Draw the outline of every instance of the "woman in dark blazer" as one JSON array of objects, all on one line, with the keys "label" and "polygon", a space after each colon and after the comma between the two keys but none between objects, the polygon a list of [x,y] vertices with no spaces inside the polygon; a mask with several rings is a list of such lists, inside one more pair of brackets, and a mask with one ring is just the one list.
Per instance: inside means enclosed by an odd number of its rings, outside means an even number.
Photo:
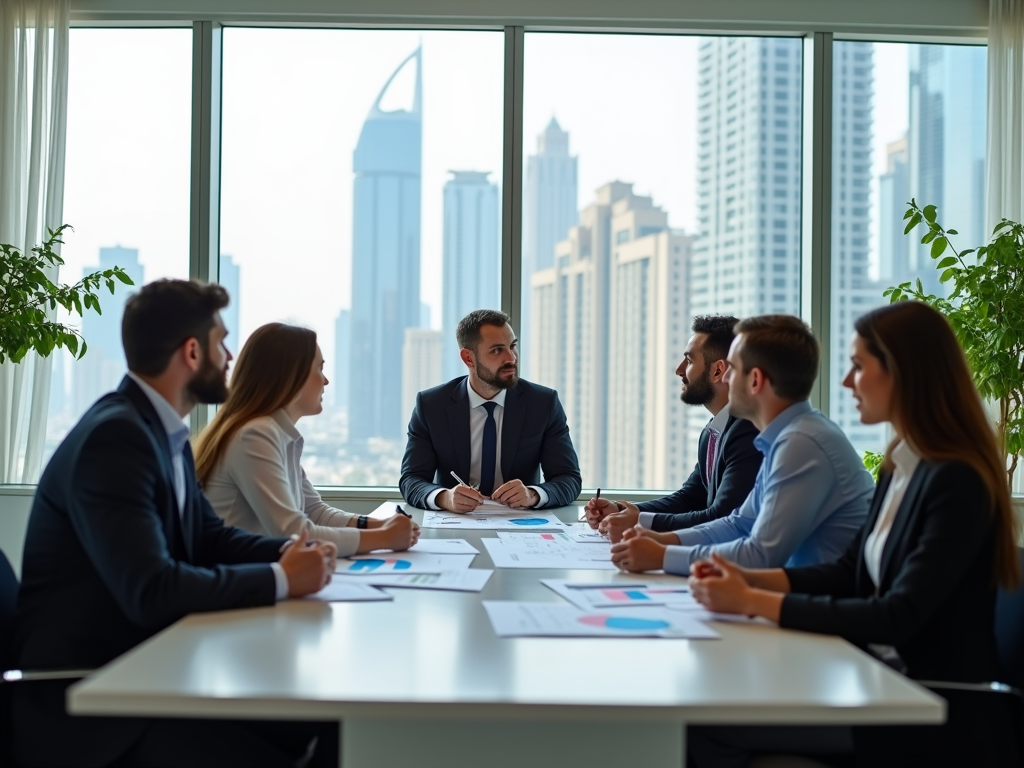
[{"label": "woman in dark blazer", "polygon": [[[1020,578],[1015,521],[1011,506],[1002,451],[972,379],[966,359],[944,317],[923,303],[901,302],[869,312],[855,323],[851,369],[843,383],[853,392],[863,424],[890,423],[896,435],[886,452],[868,520],[843,557],[835,563],[797,569],[742,569],[718,557],[698,565],[690,582],[695,597],[711,610],[763,616],[787,628],[839,635],[878,654],[912,678],[966,682],[994,681],[998,676],[994,629],[994,605],[997,586],[1014,587]],[[728,741],[728,729],[691,730],[691,752],[697,767],[744,764],[742,756],[720,760],[704,740]]]}]

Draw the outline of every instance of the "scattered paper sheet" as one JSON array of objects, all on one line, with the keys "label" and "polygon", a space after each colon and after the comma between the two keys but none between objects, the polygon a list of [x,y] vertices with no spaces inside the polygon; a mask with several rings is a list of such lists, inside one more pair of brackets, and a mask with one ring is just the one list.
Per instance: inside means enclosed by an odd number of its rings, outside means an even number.
[{"label": "scattered paper sheet", "polygon": [[506,505],[501,502],[495,501],[491,499],[484,499],[476,510],[472,514],[477,514],[497,511],[522,512],[525,510],[519,509],[515,509]]},{"label": "scattered paper sheet", "polygon": [[476,554],[480,551],[466,540],[461,538],[455,539],[425,539],[421,538],[417,543],[407,551],[412,553],[435,554]]},{"label": "scattered paper sheet", "polygon": [[538,533],[512,532],[499,532],[497,539],[485,538],[481,540],[497,568],[537,568],[618,570],[610,560],[610,545],[582,544],[575,542],[562,531]]},{"label": "scattered paper sheet", "polygon": [[332,579],[331,583],[318,592],[300,599],[329,602],[358,601],[380,601],[393,600],[393,596],[361,580],[345,579]]},{"label": "scattered paper sheet", "polygon": [[494,571],[490,569],[466,569],[446,571],[434,574],[393,574],[371,575],[349,580],[385,587],[473,592],[481,592]]},{"label": "scattered paper sheet", "polygon": [[422,527],[456,530],[558,530],[562,528],[561,522],[554,516],[549,513],[524,511],[517,511],[513,513],[478,513],[462,515],[443,511],[428,511],[424,512]]},{"label": "scattered paper sheet", "polygon": [[355,576],[389,573],[439,573],[444,571],[468,569],[476,555],[469,554],[441,555],[408,551],[383,555],[367,554],[339,560],[334,573]]},{"label": "scattered paper sheet", "polygon": [[612,581],[605,583],[586,583],[577,581],[560,579],[542,579],[540,582],[574,605],[585,610],[608,607],[627,608],[644,608],[654,606],[668,606],[680,609],[705,610],[691,595],[684,579],[680,579],[678,583],[631,580],[627,577],[620,581]]},{"label": "scattered paper sheet", "polygon": [[687,612],[653,608],[643,611],[612,609],[582,610],[574,606],[557,603],[538,603],[503,601],[482,601],[498,637],[640,637],[718,639],[720,635]]},{"label": "scattered paper sheet", "polygon": [[566,524],[564,530],[573,540],[579,543],[596,543],[609,544],[609,539],[597,530],[591,528],[587,523]]}]

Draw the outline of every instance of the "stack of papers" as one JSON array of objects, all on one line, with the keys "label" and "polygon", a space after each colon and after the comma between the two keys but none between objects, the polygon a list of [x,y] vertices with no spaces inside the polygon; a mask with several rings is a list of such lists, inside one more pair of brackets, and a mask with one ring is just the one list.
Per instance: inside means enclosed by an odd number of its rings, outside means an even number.
[{"label": "stack of papers", "polygon": [[643,611],[612,609],[586,611],[571,605],[552,603],[537,603],[505,601],[483,601],[484,605],[496,634],[501,637],[647,637],[703,639],[719,639],[720,635],[686,612],[663,609],[647,609]]},{"label": "stack of papers", "polygon": [[498,532],[498,539],[481,539],[497,568],[534,568],[618,570],[610,560],[610,544],[580,544],[563,531],[537,533],[529,532]]}]

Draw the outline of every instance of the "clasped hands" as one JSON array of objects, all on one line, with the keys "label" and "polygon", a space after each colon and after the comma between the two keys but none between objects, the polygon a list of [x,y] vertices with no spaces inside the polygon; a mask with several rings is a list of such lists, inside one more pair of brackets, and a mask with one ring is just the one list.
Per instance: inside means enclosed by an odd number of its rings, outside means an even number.
[{"label": "clasped hands", "polygon": [[463,514],[475,511],[487,498],[515,509],[524,509],[533,507],[540,502],[540,497],[535,490],[525,485],[522,481],[517,479],[508,481],[494,490],[489,497],[482,494],[475,488],[461,483],[453,488],[442,491],[435,499],[438,506],[448,511]]}]

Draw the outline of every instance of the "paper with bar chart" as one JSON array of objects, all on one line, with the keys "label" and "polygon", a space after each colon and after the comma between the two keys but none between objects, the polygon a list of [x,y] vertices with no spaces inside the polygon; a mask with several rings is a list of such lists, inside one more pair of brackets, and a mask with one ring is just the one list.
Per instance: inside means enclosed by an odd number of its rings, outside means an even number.
[{"label": "paper with bar chart", "polygon": [[439,573],[445,571],[468,569],[476,555],[470,554],[446,555],[412,552],[396,552],[398,553],[358,555],[338,560],[334,573],[349,576],[378,575],[386,573]]},{"label": "paper with bar chart", "polygon": [[497,539],[481,539],[497,568],[536,568],[618,570],[610,560],[610,544],[581,544],[576,542],[567,534],[561,531],[543,532],[510,532],[500,531]]},{"label": "paper with bar chart", "polygon": [[443,511],[432,511],[428,510],[423,513],[422,528],[434,528],[452,530],[560,530],[564,525],[553,515],[549,513],[528,511],[475,513],[462,515]]},{"label": "paper with bar chart", "polygon": [[690,608],[703,610],[703,606],[694,599],[686,585],[686,579],[681,579],[677,582],[650,581],[630,578],[624,575],[621,580],[590,584],[570,579],[541,579],[540,583],[567,600],[578,608],[647,608],[653,606],[671,606],[675,608]]},{"label": "paper with bar chart", "polygon": [[371,601],[383,601],[394,600],[393,596],[362,580],[350,579],[335,579],[318,592],[299,599],[326,602]]},{"label": "paper with bar chart", "polygon": [[472,569],[466,569],[445,571],[430,574],[422,573],[390,573],[365,575],[357,579],[344,580],[370,584],[379,587],[449,591],[476,592],[482,591],[493,572],[492,569]]},{"label": "paper with bar chart", "polygon": [[574,524],[566,524],[563,531],[576,542],[581,543],[609,544],[609,539],[597,530],[593,529],[586,523],[576,523]]},{"label": "paper with bar chart", "polygon": [[582,610],[576,606],[556,603],[539,603],[508,601],[482,601],[496,634],[501,637],[644,637],[703,639],[719,639],[720,635],[687,612],[653,608],[642,611],[615,609]]}]

